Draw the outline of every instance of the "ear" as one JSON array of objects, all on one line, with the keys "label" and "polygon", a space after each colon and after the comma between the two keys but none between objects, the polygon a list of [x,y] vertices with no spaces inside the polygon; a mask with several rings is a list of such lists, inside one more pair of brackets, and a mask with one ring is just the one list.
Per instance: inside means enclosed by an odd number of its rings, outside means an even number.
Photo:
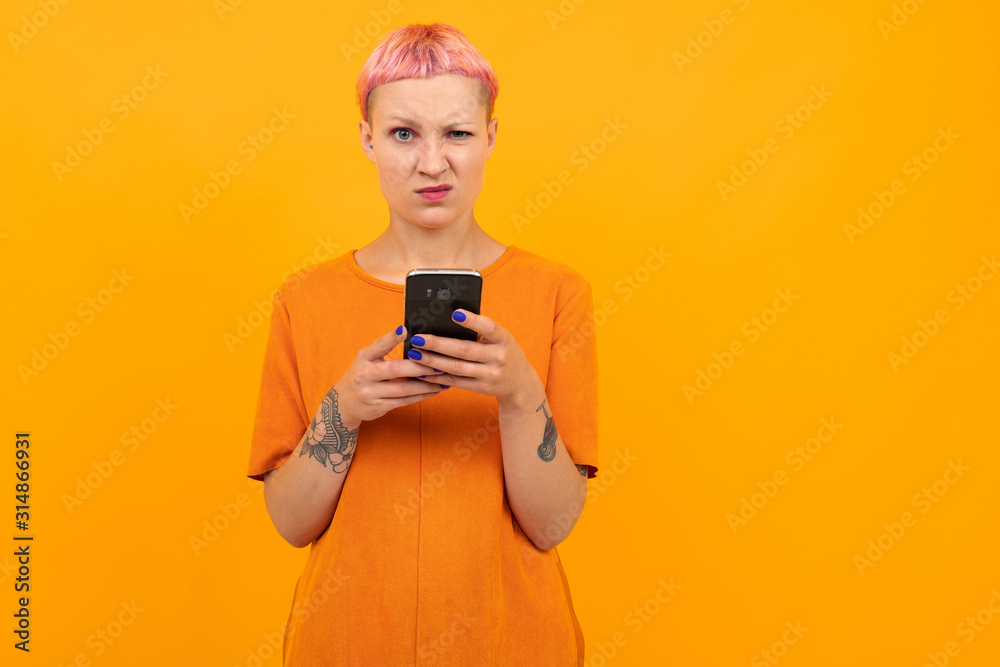
[{"label": "ear", "polygon": [[369,147],[373,145],[373,135],[369,123],[363,119],[360,119],[359,126],[360,138],[363,151],[370,161],[374,163],[375,162],[374,153],[374,149]]},{"label": "ear", "polygon": [[487,158],[488,159],[494,150],[498,125],[498,117],[494,117],[491,121],[488,127],[487,134],[488,141]]}]

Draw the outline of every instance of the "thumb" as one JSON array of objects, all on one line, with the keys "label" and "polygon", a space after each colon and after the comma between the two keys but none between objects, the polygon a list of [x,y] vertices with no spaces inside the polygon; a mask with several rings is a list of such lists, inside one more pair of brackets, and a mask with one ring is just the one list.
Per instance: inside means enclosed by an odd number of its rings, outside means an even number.
[{"label": "thumb", "polygon": [[406,328],[402,325],[379,337],[363,350],[363,356],[366,360],[373,361],[380,361],[394,349],[399,343],[403,341],[406,335]]}]

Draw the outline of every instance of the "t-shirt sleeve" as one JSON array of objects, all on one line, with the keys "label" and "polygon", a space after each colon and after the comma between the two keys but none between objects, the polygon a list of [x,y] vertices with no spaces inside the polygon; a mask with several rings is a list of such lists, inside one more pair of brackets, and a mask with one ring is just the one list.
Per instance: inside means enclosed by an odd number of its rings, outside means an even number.
[{"label": "t-shirt sleeve", "polygon": [[300,382],[289,313],[280,291],[276,291],[272,302],[273,306],[270,319],[250,449],[249,466],[247,476],[261,482],[265,473],[276,468],[285,462],[300,441],[310,422],[304,403]]},{"label": "t-shirt sleeve", "polygon": [[572,460],[578,465],[588,465],[588,478],[596,477],[598,458],[597,422],[598,402],[597,350],[592,288],[589,281],[583,280],[570,297],[557,307],[553,328],[553,336],[546,387],[546,394],[557,431]]}]

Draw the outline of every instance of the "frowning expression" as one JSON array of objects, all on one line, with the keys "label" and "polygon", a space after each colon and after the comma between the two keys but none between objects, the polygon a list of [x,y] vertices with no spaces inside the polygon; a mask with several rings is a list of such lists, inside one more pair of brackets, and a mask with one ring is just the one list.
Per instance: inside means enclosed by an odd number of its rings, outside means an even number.
[{"label": "frowning expression", "polygon": [[488,96],[484,105],[482,84],[476,79],[449,73],[426,78],[401,79],[380,85],[373,90],[369,100],[369,123],[361,120],[361,137],[366,154],[376,165],[379,185],[392,213],[414,224],[438,228],[470,214],[482,188],[486,161],[493,151],[498,120],[494,118],[487,124]]}]

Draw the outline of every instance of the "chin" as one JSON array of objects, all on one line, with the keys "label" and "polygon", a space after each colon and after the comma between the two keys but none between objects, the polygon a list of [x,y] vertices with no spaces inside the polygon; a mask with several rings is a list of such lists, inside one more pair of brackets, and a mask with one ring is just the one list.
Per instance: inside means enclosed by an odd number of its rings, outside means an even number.
[{"label": "chin", "polygon": [[450,207],[439,206],[420,209],[411,210],[404,213],[404,217],[413,223],[428,227],[439,227],[446,226],[454,221],[458,217]]},{"label": "chin", "polygon": [[429,218],[426,216],[418,216],[414,218],[407,218],[422,226],[428,228],[439,228],[447,226],[455,221],[455,217],[450,215],[445,217],[441,216],[434,216]]}]

